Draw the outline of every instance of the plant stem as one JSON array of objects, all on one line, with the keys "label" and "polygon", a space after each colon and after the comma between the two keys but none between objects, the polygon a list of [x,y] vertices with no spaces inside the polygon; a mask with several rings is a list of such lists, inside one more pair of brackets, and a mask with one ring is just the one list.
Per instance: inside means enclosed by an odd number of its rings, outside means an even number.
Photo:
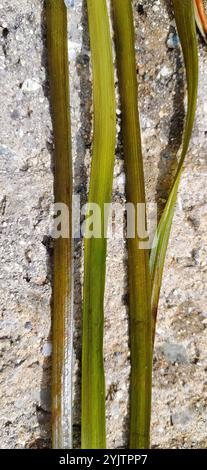
[{"label": "plant stem", "polygon": [[105,387],[103,357],[103,335],[104,313],[103,305],[104,299],[106,252],[106,240],[104,236],[104,203],[110,203],[111,197],[115,148],[116,121],[115,104],[114,73],[108,13],[105,0],[87,0],[90,38],[90,42],[92,58],[93,78],[94,133],[92,162],[90,183],[88,216],[92,208],[91,203],[97,204],[101,211],[101,238],[87,238],[87,218],[86,223],[84,275],[83,324],[82,349],[82,449],[106,448],[105,419]]},{"label": "plant stem", "polygon": [[[151,299],[151,293],[149,267],[149,252],[139,246],[140,239],[136,233],[135,238],[128,239],[128,258],[129,292],[130,331],[131,347],[131,391],[130,448],[148,448],[150,443],[151,390],[152,360]],[[139,120],[137,101],[137,79],[134,44],[135,40],[131,0],[112,0],[118,71],[122,111],[124,155],[126,167],[126,183],[127,201],[134,204],[136,215],[136,228],[140,222],[137,210],[137,203],[145,203],[145,192],[143,166]]]},{"label": "plant stem", "polygon": [[71,384],[72,364],[72,237],[71,233],[72,191],[72,168],[70,122],[69,99],[68,61],[67,38],[67,11],[63,0],[46,0],[48,55],[51,99],[55,152],[55,203],[65,203],[69,209],[69,238],[56,238],[54,248],[54,276],[53,299],[53,348],[52,371],[52,434],[53,448],[60,449],[71,448],[72,440],[71,401],[72,388]]}]

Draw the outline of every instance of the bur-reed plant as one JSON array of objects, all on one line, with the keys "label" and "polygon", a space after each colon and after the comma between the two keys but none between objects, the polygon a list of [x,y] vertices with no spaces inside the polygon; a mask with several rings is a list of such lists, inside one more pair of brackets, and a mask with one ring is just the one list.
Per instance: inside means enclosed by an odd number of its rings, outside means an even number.
[{"label": "bur-reed plant", "polygon": [[[129,307],[130,325],[131,363],[130,433],[130,448],[148,448],[150,443],[151,391],[151,372],[152,356],[159,299],[166,253],[170,235],[179,185],[185,158],[189,145],[195,116],[198,80],[198,59],[194,12],[192,0],[173,0],[173,7],[185,63],[188,95],[188,106],[181,154],[171,190],[158,226],[150,257],[148,252],[139,248],[139,239],[128,240]],[[126,185],[127,201],[135,203],[145,202],[143,166],[137,102],[137,82],[134,43],[134,30],[131,0],[111,0],[113,9],[117,61],[122,111],[122,119],[124,154],[126,169]],[[149,268],[151,277],[149,281]]]},{"label": "bur-reed plant", "polygon": [[71,232],[72,202],[72,168],[69,97],[68,59],[67,36],[67,10],[63,0],[46,0],[47,41],[49,74],[54,140],[55,170],[54,184],[55,202],[66,204],[69,209],[69,237],[55,239],[54,244],[53,295],[52,324],[53,347],[52,358],[52,446],[56,449],[66,449],[72,447],[72,408],[71,404],[72,388],[72,305],[72,236]]},{"label": "bur-reed plant", "polygon": [[[111,198],[116,134],[114,70],[109,19],[105,0],[87,0],[93,79],[93,103],[94,115],[92,160],[85,236],[82,353],[82,397],[81,446],[85,449],[106,448],[105,409],[105,389],[103,355],[104,298],[106,259],[106,249],[104,204],[110,202]],[[198,62],[195,23],[195,5],[199,13],[199,0],[173,0],[173,7],[185,63],[188,98],[188,104],[182,149],[172,187],[157,229],[157,238],[150,253],[140,247],[140,241],[138,237],[128,240],[129,309],[130,321],[131,371],[130,416],[130,448],[148,448],[150,444],[151,392],[152,357],[158,305],[165,259],[182,171],[191,136],[195,116],[198,80]],[[55,241],[54,262],[53,341],[52,401],[53,429],[53,448],[71,448],[71,409],[72,321],[71,296],[72,286],[72,246],[70,233],[69,239],[59,239]],[[126,184],[127,201],[135,204],[145,202],[145,190],[139,121],[134,29],[131,0],[111,0],[115,33],[116,53],[121,104],[124,153],[127,177]],[[46,0],[49,67],[55,150],[55,201],[66,203],[70,210],[71,223],[71,202],[72,180],[67,41],[67,15],[63,0]],[[90,230],[90,216],[94,202],[101,208],[101,238],[88,238]],[[136,211],[136,225],[139,219]]]},{"label": "bur-reed plant", "polygon": [[[130,448],[149,448],[150,430],[151,400],[152,354],[152,327],[151,304],[151,289],[149,265],[149,251],[140,247],[140,239],[136,236],[128,239],[128,261],[129,295],[130,336],[131,356],[131,382],[130,405]],[[113,21],[115,32],[116,51],[119,83],[122,114],[122,122],[124,153],[126,172],[126,193],[128,202],[133,203],[135,210],[135,228],[139,225],[137,205],[145,202],[145,189],[138,108],[137,103],[138,99],[137,88],[137,76],[135,56],[135,42],[132,7],[130,0],[112,0],[113,16]]]},{"label": "bur-reed plant", "polygon": [[[115,148],[116,124],[114,72],[109,20],[106,4],[106,0],[87,0],[88,15],[93,76],[93,108],[94,112],[93,123],[93,149],[88,202],[89,206],[86,220],[86,232],[85,236],[83,312],[82,347],[82,402],[81,445],[83,449],[106,448],[105,412],[105,385],[103,355],[104,298],[106,259],[106,240],[104,230],[104,203],[109,203],[111,198]],[[87,218],[90,214],[90,203],[96,203],[101,211],[101,238],[87,238],[90,227]]]},{"label": "bur-reed plant", "polygon": [[170,193],[157,229],[157,242],[151,252],[150,261],[150,265],[152,284],[152,306],[153,328],[153,339],[154,341],[157,313],[163,272],[166,255],[172,224],[181,176],[185,159],[189,146],[195,117],[198,85],[198,60],[197,43],[194,12],[192,0],[173,0],[173,6],[176,23],[184,58],[186,73],[188,100],[187,111],[182,148],[178,165]]}]

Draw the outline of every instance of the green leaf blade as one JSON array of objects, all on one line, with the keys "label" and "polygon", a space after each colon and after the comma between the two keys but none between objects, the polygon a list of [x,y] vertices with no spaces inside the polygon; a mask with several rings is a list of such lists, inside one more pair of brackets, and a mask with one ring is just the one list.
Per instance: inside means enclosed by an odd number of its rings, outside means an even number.
[{"label": "green leaf blade", "polygon": [[91,202],[97,204],[101,211],[101,238],[85,238],[84,271],[83,316],[82,352],[82,432],[81,447],[87,449],[106,448],[105,411],[105,385],[103,355],[104,298],[106,259],[106,240],[104,236],[104,204],[110,202],[111,198],[115,150],[116,126],[114,71],[112,55],[112,45],[110,35],[109,19],[105,0],[87,0],[93,75],[93,96],[94,118],[93,147],[89,194],[89,214]]},{"label": "green leaf blade", "polygon": [[55,202],[65,204],[69,210],[69,238],[59,238],[55,240],[54,247],[52,326],[53,345],[52,364],[52,446],[56,449],[66,449],[72,447],[72,342],[73,330],[72,293],[72,235],[71,231],[72,223],[72,162],[71,141],[69,99],[67,32],[67,11],[63,0],[46,0],[47,37],[48,59],[53,128],[55,151],[55,175],[54,182]]},{"label": "green leaf blade", "polygon": [[[139,238],[136,232],[135,237],[127,240],[128,246],[129,305],[130,329],[131,369],[130,412],[130,448],[135,449],[148,448],[150,444],[151,391],[152,355],[151,298],[151,291],[149,265],[149,252],[139,246]],[[144,178],[140,131],[138,107],[136,62],[134,45],[135,41],[131,0],[112,0],[118,73],[120,89],[124,154],[126,173],[126,186],[127,202],[132,203],[135,210],[135,231],[139,223],[138,216],[137,204],[145,204]]]},{"label": "green leaf blade", "polygon": [[167,248],[169,240],[174,213],[178,190],[184,162],[188,149],[192,133],[195,116],[197,99],[198,79],[198,58],[196,32],[195,26],[194,9],[192,0],[173,0],[173,5],[176,23],[184,58],[186,72],[188,99],[188,106],[183,141],[181,154],[171,191],[157,229],[157,238],[151,251],[150,262],[150,266],[152,282],[152,302],[153,324],[153,336],[154,338],[157,312],[160,292],[163,272]]}]

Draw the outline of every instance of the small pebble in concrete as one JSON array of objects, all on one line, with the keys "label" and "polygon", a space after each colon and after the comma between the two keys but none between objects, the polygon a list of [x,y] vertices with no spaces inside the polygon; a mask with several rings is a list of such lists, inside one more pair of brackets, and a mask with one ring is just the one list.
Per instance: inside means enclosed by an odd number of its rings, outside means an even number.
[{"label": "small pebble in concrete", "polygon": [[179,45],[180,42],[179,39],[178,35],[175,33],[170,33],[170,34],[167,41],[167,45],[169,49],[176,49]]},{"label": "small pebble in concrete", "polygon": [[52,344],[50,342],[46,342],[43,347],[42,352],[44,357],[50,357],[52,353]]},{"label": "small pebble in concrete", "polygon": [[22,87],[22,91],[25,92],[34,92],[38,91],[41,87],[41,85],[38,80],[32,79],[26,79],[23,83]]},{"label": "small pebble in concrete", "polygon": [[173,363],[186,363],[187,361],[187,355],[185,347],[181,344],[171,343],[166,342],[163,346],[162,349],[162,351],[167,361]]}]

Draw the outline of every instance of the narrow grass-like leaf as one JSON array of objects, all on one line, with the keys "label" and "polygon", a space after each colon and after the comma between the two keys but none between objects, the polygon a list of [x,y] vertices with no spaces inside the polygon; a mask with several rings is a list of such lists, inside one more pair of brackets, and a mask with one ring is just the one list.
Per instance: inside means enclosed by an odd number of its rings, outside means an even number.
[{"label": "narrow grass-like leaf", "polygon": [[104,293],[105,281],[106,247],[106,240],[104,236],[104,203],[109,203],[111,198],[114,162],[116,126],[115,99],[114,70],[112,56],[112,47],[110,35],[109,19],[105,0],[87,0],[91,53],[92,57],[94,122],[92,163],[90,180],[88,216],[94,202],[101,210],[101,238],[87,238],[87,234],[91,227],[87,216],[86,221],[84,276],[83,323],[82,347],[82,449],[106,448],[105,413],[105,386],[103,356]]},{"label": "narrow grass-like leaf", "polygon": [[[130,411],[130,448],[134,449],[149,448],[150,436],[151,391],[152,347],[151,312],[151,293],[148,250],[140,248],[137,232],[134,238],[128,238],[128,260],[129,294],[130,333],[131,353],[131,376]],[[122,121],[124,152],[126,171],[126,184],[127,202],[133,203],[135,210],[135,228],[139,222],[139,216],[136,204],[145,203],[145,191],[138,108],[137,101],[137,77],[134,45],[135,41],[131,0],[112,0],[118,72],[122,112]]]},{"label": "narrow grass-like leaf", "polygon": [[51,101],[55,151],[55,203],[65,203],[69,209],[69,238],[56,238],[54,248],[54,276],[53,299],[53,348],[52,371],[52,434],[53,448],[59,449],[70,448],[72,439],[71,412],[71,399],[72,343],[72,242],[71,229],[72,185],[71,141],[70,128],[69,96],[68,61],[67,38],[67,11],[63,0],[46,0],[48,58],[49,68]]},{"label": "narrow grass-like leaf", "polygon": [[188,105],[182,150],[177,170],[171,190],[157,230],[157,241],[155,246],[151,252],[150,263],[152,282],[152,302],[153,324],[153,336],[154,336],[157,311],[163,271],[166,254],[176,202],[178,189],[182,172],[184,160],[188,149],[193,127],[195,115],[197,98],[198,78],[198,59],[194,12],[192,0],[173,0],[174,13],[178,32],[183,52],[186,71],[188,98]]}]

